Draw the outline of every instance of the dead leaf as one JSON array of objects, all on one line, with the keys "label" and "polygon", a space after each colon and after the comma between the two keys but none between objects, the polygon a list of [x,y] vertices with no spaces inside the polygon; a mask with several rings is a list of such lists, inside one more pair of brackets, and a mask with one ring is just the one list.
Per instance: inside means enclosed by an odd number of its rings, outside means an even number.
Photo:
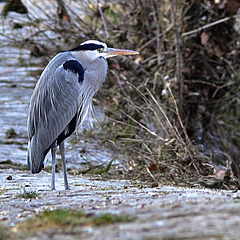
[{"label": "dead leaf", "polygon": [[215,55],[222,56],[224,55],[224,51],[221,50],[219,46],[214,46],[214,52],[217,54]]},{"label": "dead leaf", "polygon": [[151,187],[154,188],[158,187],[159,186],[157,182],[152,182]]},{"label": "dead leaf", "polygon": [[234,13],[238,13],[237,12],[240,7],[240,2],[237,0],[228,0],[227,3],[227,10],[230,12],[236,14]]},{"label": "dead leaf", "polygon": [[201,44],[205,46],[206,46],[210,38],[209,34],[208,34],[204,32],[201,34]]}]

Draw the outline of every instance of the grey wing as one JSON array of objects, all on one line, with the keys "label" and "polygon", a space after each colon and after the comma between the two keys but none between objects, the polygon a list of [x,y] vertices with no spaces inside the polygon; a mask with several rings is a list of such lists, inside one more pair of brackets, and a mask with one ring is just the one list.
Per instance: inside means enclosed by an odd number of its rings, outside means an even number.
[{"label": "grey wing", "polygon": [[72,119],[78,114],[81,104],[81,96],[82,88],[81,84],[84,78],[84,70],[81,64],[75,60],[69,60],[55,70],[51,77],[48,76],[51,74],[45,73],[48,77],[47,81],[44,80],[44,84],[38,84],[34,92],[30,106],[30,109],[28,123],[28,135],[29,139],[28,156],[28,164],[33,173],[40,172],[43,166],[44,159],[54,141],[57,141],[58,137],[68,129],[68,126]]}]

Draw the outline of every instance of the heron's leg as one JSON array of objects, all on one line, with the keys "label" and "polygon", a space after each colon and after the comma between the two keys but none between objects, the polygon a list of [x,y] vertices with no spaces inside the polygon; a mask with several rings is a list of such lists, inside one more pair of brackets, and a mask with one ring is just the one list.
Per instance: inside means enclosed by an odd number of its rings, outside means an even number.
[{"label": "heron's leg", "polygon": [[52,158],[52,173],[51,186],[51,190],[56,190],[55,187],[55,173],[56,159],[56,155],[57,145],[56,141],[55,141],[52,146],[51,150]]},{"label": "heron's leg", "polygon": [[64,182],[65,188],[66,190],[70,189],[68,183],[67,174],[66,163],[64,149],[64,142],[60,143],[59,147],[62,160],[64,173]]}]

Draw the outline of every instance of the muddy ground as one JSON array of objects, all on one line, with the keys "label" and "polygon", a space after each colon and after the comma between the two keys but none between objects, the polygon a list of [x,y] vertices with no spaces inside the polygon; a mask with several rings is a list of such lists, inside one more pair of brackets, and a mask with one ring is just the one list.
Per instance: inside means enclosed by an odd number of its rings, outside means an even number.
[{"label": "muddy ground", "polygon": [[[45,172],[35,175],[30,174],[28,171],[8,170],[0,170],[1,187],[0,194],[0,216],[1,224],[10,227],[13,232],[17,224],[47,209],[52,210],[60,208],[68,208],[96,214],[109,213],[121,216],[132,216],[132,221],[128,222],[115,223],[102,226],[85,226],[76,228],[71,232],[65,233],[53,230],[41,231],[33,236],[29,237],[24,236],[24,239],[79,239],[128,239],[134,240],[142,239],[146,240],[157,239],[239,239],[240,231],[240,196],[239,192],[210,190],[211,189],[185,188],[166,186],[161,186],[152,188],[139,182],[133,182],[126,180],[119,181],[113,180],[103,181],[97,178],[89,178],[78,176],[69,175],[69,181],[71,190],[65,192],[62,180],[62,175],[58,172],[56,180],[56,191],[50,191],[50,174]],[[38,193],[37,198],[29,199],[19,198],[19,194],[24,190],[27,191],[34,191]]]}]

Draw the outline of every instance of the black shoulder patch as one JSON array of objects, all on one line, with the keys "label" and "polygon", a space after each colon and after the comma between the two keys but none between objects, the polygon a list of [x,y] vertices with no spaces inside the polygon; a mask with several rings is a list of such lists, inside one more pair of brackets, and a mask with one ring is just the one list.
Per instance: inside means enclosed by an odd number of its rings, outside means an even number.
[{"label": "black shoulder patch", "polygon": [[84,70],[82,66],[78,61],[74,60],[70,60],[66,61],[63,65],[63,67],[64,69],[72,72],[78,74],[79,80],[77,81],[82,82],[84,79]]}]

